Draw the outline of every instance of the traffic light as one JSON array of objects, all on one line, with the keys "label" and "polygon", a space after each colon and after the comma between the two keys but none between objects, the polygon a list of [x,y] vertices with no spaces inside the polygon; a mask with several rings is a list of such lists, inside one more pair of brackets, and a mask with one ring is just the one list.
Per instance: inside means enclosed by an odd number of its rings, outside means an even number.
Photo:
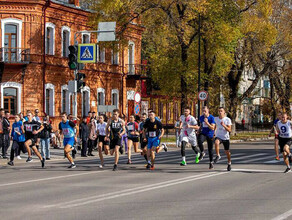
[{"label": "traffic light", "polygon": [[77,56],[78,48],[76,45],[70,45],[68,48],[70,53],[69,53],[68,57],[69,59],[68,65],[71,71],[72,70],[76,70],[78,66],[77,60]]},{"label": "traffic light", "polygon": [[85,74],[81,73],[78,73],[77,76],[77,92],[80,92],[83,87],[85,87],[85,82],[83,81],[86,77]]}]

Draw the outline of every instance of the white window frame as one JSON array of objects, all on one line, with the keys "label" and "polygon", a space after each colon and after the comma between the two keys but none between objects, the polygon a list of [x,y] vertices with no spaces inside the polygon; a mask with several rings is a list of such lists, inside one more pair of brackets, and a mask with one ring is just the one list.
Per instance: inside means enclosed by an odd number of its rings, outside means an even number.
[{"label": "white window frame", "polygon": [[105,105],[105,89],[103,88],[97,88],[97,106],[99,106],[100,105],[98,101],[98,95],[99,93],[103,93],[103,100],[101,101],[103,101],[102,105]]},{"label": "white window frame", "polygon": [[[87,117],[89,110],[90,112],[90,88],[87,86],[85,86],[81,91],[82,96],[81,94],[82,100],[81,99],[82,106],[82,116],[86,115]],[[85,108],[85,112],[83,111],[84,107],[83,105],[84,97],[84,92],[86,92],[88,97],[87,98],[87,102]]]},{"label": "white window frame", "polygon": [[[128,46],[128,71],[131,74],[135,74],[135,65],[134,65],[135,63],[135,43],[133,41],[129,41]],[[132,55],[131,59],[130,58],[130,45],[132,45]],[[129,61],[132,59],[133,62],[131,62]],[[133,66],[131,66],[132,64]]]},{"label": "white window frame", "polygon": [[[49,22],[47,23],[46,24],[46,31],[47,32],[48,27],[49,28],[53,29],[52,30],[52,36],[50,38],[52,42],[52,44],[50,44],[49,52],[48,55],[55,55],[55,24]],[[47,50],[47,33],[46,34],[45,36],[46,36],[45,38],[46,42],[46,52]]]},{"label": "white window frame", "polygon": [[105,47],[102,48],[102,52],[100,53],[102,53],[102,57],[101,55],[100,57],[99,48],[100,50],[99,45],[97,45],[97,58],[98,62],[105,63]]},{"label": "white window frame", "polygon": [[[90,33],[85,31],[83,32],[82,33],[82,41],[83,45],[85,43],[90,43],[91,37]],[[89,42],[84,42],[83,40],[83,36],[86,35],[87,35],[89,40]]]},{"label": "white window frame", "polygon": [[[116,106],[118,109],[119,105],[119,90],[117,89],[112,89],[111,94],[111,100],[112,98],[113,93],[114,94],[118,95],[117,96],[117,105]],[[111,101],[111,102],[113,106],[113,101],[112,99]]]},{"label": "white window frame", "polygon": [[118,50],[114,52],[114,50],[111,50],[111,64],[115,65],[119,65],[119,50]]},{"label": "white window frame", "polygon": [[46,109],[47,103],[47,97],[45,97],[45,111],[49,116],[54,117],[55,115],[55,86],[53,84],[49,83],[45,84],[45,90],[49,89],[50,91],[50,98],[49,103],[50,109],[48,110]]},{"label": "white window frame", "polygon": [[[69,32],[68,43],[67,41],[68,45],[69,46],[70,46],[71,36],[71,29],[67,26],[62,26],[61,31],[61,57],[65,57],[63,55],[63,32],[65,31]],[[69,54],[69,50],[67,46],[66,51],[67,49],[67,55]]]},{"label": "white window frame", "polygon": [[70,112],[70,95],[72,94],[70,94],[68,89],[68,85],[62,85],[61,88],[61,113],[63,110],[63,91],[65,90],[67,91],[66,96],[66,105],[67,103],[66,108],[65,110],[68,115]]},{"label": "white window frame", "polygon": [[[23,21],[19,19],[13,18],[4,18],[6,19],[1,19],[1,23],[2,37],[2,48],[6,47],[5,46],[5,27],[6,24],[12,24],[17,26],[17,48],[21,48],[22,47],[21,41],[22,37],[22,25]],[[2,59],[4,61],[5,56],[3,54]],[[19,61],[21,60],[21,56],[18,56]],[[21,49],[17,52],[20,54],[21,53]]]},{"label": "white window frame", "polygon": [[21,111],[21,97],[22,85],[20,83],[14,82],[5,82],[0,84],[1,96],[1,107],[4,108],[4,88],[13,88],[17,89],[17,113],[20,113]]}]

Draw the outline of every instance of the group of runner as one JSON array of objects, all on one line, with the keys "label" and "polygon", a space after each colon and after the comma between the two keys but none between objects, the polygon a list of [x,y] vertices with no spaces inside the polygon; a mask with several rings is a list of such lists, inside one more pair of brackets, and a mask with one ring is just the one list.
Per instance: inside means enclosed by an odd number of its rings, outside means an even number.
[{"label": "group of runner", "polygon": [[[148,115],[144,112],[141,116],[141,120],[137,122],[135,116],[131,115],[128,123],[121,119],[119,110],[115,109],[111,117],[106,123],[104,114],[98,117],[97,130],[98,149],[100,161],[100,169],[105,166],[103,155],[114,155],[115,158],[113,168],[114,172],[118,168],[119,154],[122,153],[122,138],[125,133],[128,137],[128,160],[127,164],[131,164],[131,148],[134,147],[134,151],[141,154],[147,162],[146,168],[153,170],[155,167],[155,154],[160,152],[163,148],[166,152],[168,147],[160,142],[164,134],[164,130],[160,119],[156,116],[154,111],[149,110]],[[205,155],[203,142],[207,142],[209,159],[209,169],[214,169],[214,165],[221,159],[219,148],[220,144],[223,144],[225,153],[227,157],[227,171],[231,171],[230,135],[232,123],[230,118],[227,117],[223,107],[218,108],[218,117],[215,117],[209,113],[209,108],[205,105],[203,112],[198,121],[190,114],[190,108],[186,107],[183,114],[180,118],[179,127],[180,138],[179,143],[182,159],[180,166],[187,166],[185,151],[187,144],[190,144],[195,154],[195,163],[199,163]],[[45,165],[45,158],[39,153],[37,145],[39,133],[44,129],[43,124],[34,117],[31,112],[28,112],[25,123],[20,120],[20,115],[15,115],[15,121],[12,126],[11,134],[13,141],[11,155],[14,155],[13,150],[25,148],[28,153],[27,163],[32,161],[32,150],[39,159],[43,168]],[[281,113],[275,122],[272,130],[275,134],[275,143],[276,159],[279,160],[278,145],[280,146],[280,151],[283,155],[284,161],[287,167],[285,173],[290,172],[291,154],[289,149],[292,143],[292,124],[286,113]],[[76,151],[74,146],[77,141],[79,130],[76,123],[69,119],[65,112],[61,114],[62,120],[59,124],[59,131],[62,136],[63,134],[64,154],[70,163],[69,168],[75,168],[76,166],[70,153],[72,151]],[[214,160],[213,151],[214,143],[216,155]],[[13,166],[13,158],[7,163]],[[139,150],[139,141],[141,148]]]}]

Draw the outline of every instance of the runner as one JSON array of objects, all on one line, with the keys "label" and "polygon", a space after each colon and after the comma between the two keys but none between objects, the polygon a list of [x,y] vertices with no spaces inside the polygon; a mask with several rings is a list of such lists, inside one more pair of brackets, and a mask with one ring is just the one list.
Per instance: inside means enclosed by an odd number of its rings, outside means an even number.
[{"label": "runner", "polygon": [[98,139],[99,141],[98,146],[98,150],[101,163],[99,166],[101,168],[105,167],[104,166],[104,160],[102,152],[104,148],[104,151],[107,156],[109,152],[109,142],[105,140],[106,135],[106,131],[107,123],[105,121],[105,115],[100,115],[99,118],[99,122],[97,126]]},{"label": "runner", "polygon": [[232,124],[231,119],[225,116],[225,110],[223,107],[219,107],[218,111],[219,117],[215,117],[216,128],[215,133],[215,143],[216,157],[214,161],[214,163],[217,163],[221,158],[219,150],[219,145],[222,143],[224,147],[225,153],[227,157],[228,161],[227,171],[230,171],[231,169],[231,161],[230,144],[230,137],[229,133],[231,132],[231,126]]},{"label": "runner", "polygon": [[13,143],[11,149],[10,156],[10,160],[7,165],[14,166],[14,158],[15,152],[19,152],[24,149],[25,136],[24,135],[25,131],[24,130],[23,123],[24,122],[20,121],[20,117],[19,115],[15,115],[15,121],[12,126],[11,132],[11,136],[13,140]]},{"label": "runner", "polygon": [[147,118],[147,114],[145,113],[143,113],[141,117],[141,122],[139,124],[140,141],[140,147],[142,152],[141,153],[142,157],[143,155],[147,163],[146,165],[146,167],[148,163],[147,154],[147,140],[148,139],[144,140],[143,135],[143,127],[145,122]]},{"label": "runner", "polygon": [[[154,110],[153,112],[152,110],[149,115],[149,120],[146,120],[143,127],[144,127],[143,133],[144,139],[145,142],[148,138],[147,155],[148,163],[146,168],[149,169],[154,170],[155,166],[154,167],[155,159],[155,151],[158,152],[159,152],[159,142],[163,136],[164,134],[164,130],[162,126],[162,123],[156,119]],[[151,161],[150,163],[150,159],[151,157]]]},{"label": "runner", "polygon": [[135,122],[135,116],[133,115],[132,114],[129,118],[130,122],[127,124],[128,140],[128,160],[127,164],[132,164],[131,159],[131,148],[133,144],[135,153],[141,153],[141,151],[142,150],[138,149],[139,141],[139,130],[138,132],[139,126],[137,122]]},{"label": "runner", "polygon": [[30,147],[38,157],[40,159],[42,167],[46,166],[45,165],[45,158],[43,158],[36,147],[37,137],[38,139],[38,134],[42,131],[44,127],[40,124],[42,123],[32,120],[33,116],[31,112],[29,112],[27,116],[28,117],[28,121],[24,122],[25,137],[25,141],[26,140],[24,144],[26,148],[28,153],[28,157],[26,161],[27,162],[32,162],[31,151]]},{"label": "runner", "polygon": [[199,117],[200,123],[200,129],[198,137],[198,143],[201,153],[199,160],[202,160],[204,156],[205,156],[203,143],[204,143],[206,140],[208,145],[209,161],[210,161],[209,165],[209,169],[213,169],[214,168],[213,163],[213,139],[215,126],[215,122],[214,117],[210,114],[209,113],[209,108],[206,106],[204,106],[203,109],[203,115]]},{"label": "runner", "polygon": [[113,171],[115,171],[117,170],[117,166],[119,159],[119,150],[121,146],[121,139],[124,133],[126,132],[125,123],[122,119],[119,118],[119,111],[118,109],[114,109],[112,118],[110,119],[109,120],[106,127],[106,136],[105,141],[108,141],[110,138],[110,153],[112,156],[115,152],[115,162],[113,167]]},{"label": "runner", "polygon": [[278,121],[280,121],[282,117],[282,113],[280,112],[279,111],[277,119],[274,122],[274,124],[270,132],[270,135],[268,136],[271,136],[272,131],[275,135],[274,147],[276,155],[275,160],[280,161],[279,154],[279,140],[278,136],[277,129],[276,129]]},{"label": "runner", "polygon": [[190,143],[192,147],[192,148],[196,154],[195,162],[198,163],[199,163],[199,159],[200,155],[199,149],[197,147],[197,141],[196,134],[195,130],[197,130],[200,128],[198,127],[196,119],[192,116],[190,114],[190,108],[186,107],[185,106],[184,113],[185,114],[180,117],[180,123],[179,128],[181,131],[181,138],[182,142],[181,145],[181,149],[182,161],[180,165],[182,166],[186,166],[187,165],[186,161],[185,152],[185,148],[188,142],[189,143]]},{"label": "runner", "polygon": [[292,123],[289,119],[288,121],[288,117],[287,113],[283,113],[282,115],[282,119],[281,120],[277,122],[277,126],[276,128],[279,135],[279,140],[280,152],[284,154],[283,155],[284,161],[287,167],[285,171],[283,172],[286,173],[291,172],[290,162],[291,163],[292,163],[292,159],[290,151],[290,147],[292,144],[292,139],[291,141],[292,135]]},{"label": "runner", "polygon": [[[76,168],[76,166],[71,156],[70,157],[70,153],[74,148],[74,143],[77,139],[78,129],[77,131],[76,126],[74,122],[68,120],[66,111],[61,114],[62,120],[59,124],[60,135],[61,134],[63,134],[64,138],[63,139],[64,149],[64,153],[70,163],[70,166],[67,168]],[[76,134],[75,131],[74,131],[76,128]]]}]

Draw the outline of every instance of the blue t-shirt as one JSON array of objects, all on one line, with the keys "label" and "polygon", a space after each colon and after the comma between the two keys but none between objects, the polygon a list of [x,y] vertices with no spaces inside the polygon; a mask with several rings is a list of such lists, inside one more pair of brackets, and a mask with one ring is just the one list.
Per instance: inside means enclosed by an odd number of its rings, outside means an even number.
[{"label": "blue t-shirt", "polygon": [[[212,138],[214,135],[214,130],[211,130],[208,126],[204,121],[205,117],[203,114],[201,117],[200,115],[200,123],[202,128],[201,133],[207,136],[208,137]],[[209,114],[208,120],[209,124],[215,124],[215,120],[214,116],[210,115]]]},{"label": "blue t-shirt", "polygon": [[[12,126],[12,130],[11,135],[14,141],[21,142],[25,142],[25,135],[23,133],[21,128],[23,125],[22,121],[18,121],[20,122],[14,122]],[[19,132],[20,132],[21,135],[17,134],[16,131]]]},{"label": "blue t-shirt", "polygon": [[59,130],[62,130],[62,132],[64,136],[64,138],[68,139],[69,138],[74,138],[75,134],[75,130],[74,132],[75,125],[74,122],[67,120],[66,123],[60,122],[59,125]]}]

